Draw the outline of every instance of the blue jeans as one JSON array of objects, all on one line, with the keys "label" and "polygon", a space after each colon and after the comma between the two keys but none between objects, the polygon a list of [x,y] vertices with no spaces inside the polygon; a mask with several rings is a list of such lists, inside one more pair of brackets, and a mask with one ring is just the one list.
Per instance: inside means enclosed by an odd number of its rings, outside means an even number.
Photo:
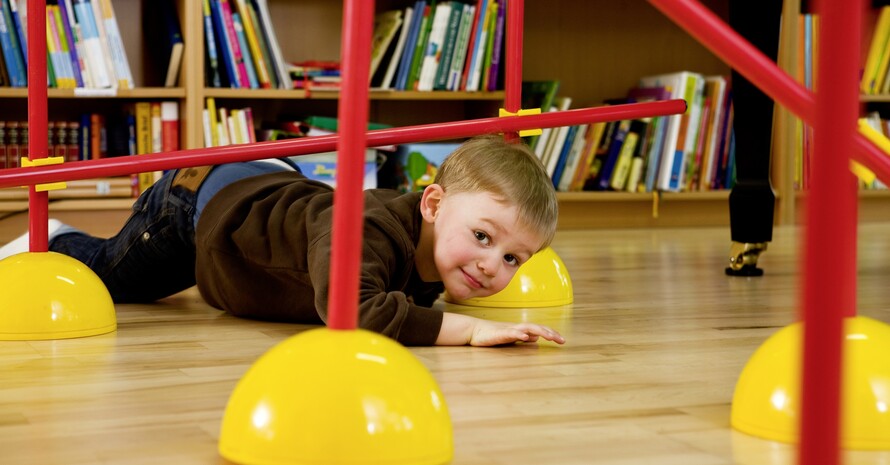
[{"label": "blue jeans", "polygon": [[170,171],[141,195],[134,204],[132,213],[118,234],[108,239],[97,238],[80,232],[59,235],[50,241],[49,250],[70,256],[82,262],[98,275],[110,293],[114,303],[151,302],[179,292],[195,285],[195,227],[201,211],[210,199],[222,188],[238,180],[257,175],[286,170],[280,166],[262,162],[246,162],[218,166],[210,173],[196,193],[182,187],[172,185],[176,170]]}]

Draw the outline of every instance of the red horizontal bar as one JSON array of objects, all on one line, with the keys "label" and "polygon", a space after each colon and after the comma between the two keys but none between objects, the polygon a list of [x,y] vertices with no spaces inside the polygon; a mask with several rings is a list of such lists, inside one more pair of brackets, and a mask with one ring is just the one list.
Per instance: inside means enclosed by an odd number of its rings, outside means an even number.
[{"label": "red horizontal bar", "polygon": [[[721,59],[740,72],[765,93],[807,123],[813,125],[815,116],[815,98],[813,93],[801,85],[726,24],[710,10],[693,0],[649,0],[653,5]],[[851,157],[871,170],[884,182],[890,182],[890,156],[857,132]]]},{"label": "red horizontal bar", "polygon": [[[81,161],[57,165],[0,170],[0,188],[112,176],[119,176],[141,172],[164,170],[214,164],[219,164],[335,151],[339,135],[330,135],[220,147],[192,149],[152,154]],[[375,130],[367,132],[367,146],[372,147],[417,142],[458,139],[484,134],[500,133],[537,128],[545,128],[677,114],[685,112],[686,104],[684,100],[663,101],[588,108],[521,116],[497,117]]]}]

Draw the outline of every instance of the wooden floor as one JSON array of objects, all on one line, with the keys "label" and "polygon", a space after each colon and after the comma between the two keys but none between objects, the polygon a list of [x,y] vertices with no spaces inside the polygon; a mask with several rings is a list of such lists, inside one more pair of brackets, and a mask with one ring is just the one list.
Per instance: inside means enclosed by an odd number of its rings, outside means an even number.
[{"label": "wooden floor", "polygon": [[[729,427],[730,403],[736,379],[754,350],[774,331],[796,320],[799,230],[781,227],[760,263],[767,273],[761,278],[724,277],[730,238],[726,229],[681,229],[560,232],[554,245],[573,277],[575,305],[557,308],[510,310],[466,310],[473,314],[504,320],[524,319],[549,324],[561,330],[569,341],[562,347],[550,343],[493,348],[416,348],[410,350],[432,371],[447,399],[454,430],[455,464],[660,464],[700,465],[721,464],[794,464],[794,448],[737,433]],[[0,464],[221,464],[216,445],[225,404],[236,382],[258,357],[275,344],[307,327],[238,320],[205,305],[193,289],[153,305],[119,305],[117,332],[83,339],[28,342],[0,342]],[[890,223],[859,228],[858,313],[890,323]],[[121,215],[111,214],[99,219],[72,216],[62,219],[98,233],[113,231]],[[890,452],[847,452],[847,464],[890,464]],[[0,243],[20,233],[26,221],[20,215],[0,221]]]}]

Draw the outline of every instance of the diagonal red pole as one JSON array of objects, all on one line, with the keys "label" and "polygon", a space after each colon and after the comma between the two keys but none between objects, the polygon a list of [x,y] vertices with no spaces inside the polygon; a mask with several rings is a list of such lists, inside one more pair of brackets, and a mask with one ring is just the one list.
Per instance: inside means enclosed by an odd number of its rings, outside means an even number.
[{"label": "diagonal red pole", "polygon": [[[814,121],[815,111],[815,99],[812,93],[803,87],[727,25],[718,17],[695,0],[648,0],[656,7],[712,52],[732,67],[736,69],[768,95],[804,121],[812,125]],[[852,157],[874,172],[878,178],[886,182],[890,182],[890,158],[882,151],[863,136],[857,133],[854,139]]]},{"label": "diagonal red pole", "polygon": [[374,0],[345,0],[341,44],[341,57],[343,77],[343,89],[340,97],[338,111],[340,139],[338,145],[337,170],[334,201],[328,321],[328,327],[335,330],[355,330],[358,322],[358,294],[362,244],[362,231],[364,158],[366,139],[365,135],[368,115],[368,77],[370,62],[370,48],[366,46],[371,42]]},{"label": "diagonal red pole", "polygon": [[[28,148],[27,155],[30,161],[47,157],[47,78],[46,55],[46,7],[45,0],[28,0],[27,62],[28,102]],[[38,192],[34,185],[29,185],[29,251],[34,252],[46,252],[48,248],[48,191]]]},{"label": "diagonal red pole", "polygon": [[[821,25],[815,100],[814,149],[810,189],[807,196],[804,253],[802,258],[803,288],[803,362],[799,454],[799,463],[833,465],[839,462],[844,315],[855,308],[856,266],[857,183],[849,168],[851,147],[857,133],[860,33],[863,2],[859,0],[844,2],[833,0],[821,0],[816,3]],[[826,244],[832,244],[830,251],[825,251]]]},{"label": "diagonal red pole", "polygon": [[[505,56],[505,91],[504,110],[514,114],[521,109],[521,104],[523,53],[524,0],[510,0],[507,4],[506,16],[507,20]],[[508,141],[516,141],[519,137],[518,132],[513,131],[503,134]]]}]

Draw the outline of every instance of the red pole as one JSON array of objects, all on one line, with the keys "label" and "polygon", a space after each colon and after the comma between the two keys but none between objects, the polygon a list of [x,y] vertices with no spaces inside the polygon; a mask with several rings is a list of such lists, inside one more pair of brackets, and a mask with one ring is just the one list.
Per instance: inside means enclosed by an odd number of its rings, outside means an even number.
[{"label": "red pole", "polygon": [[[814,124],[814,158],[811,170],[812,181],[806,204],[806,222],[803,261],[803,316],[804,326],[802,394],[800,428],[799,463],[833,465],[839,462],[843,337],[843,318],[855,307],[856,202],[855,180],[849,169],[849,151],[857,131],[859,43],[862,9],[862,1],[846,2],[821,0],[816,4],[821,17],[821,34]],[[825,244],[832,244],[830,251],[826,252]]]},{"label": "red pole", "polygon": [[[82,161],[52,166],[0,170],[0,188],[110,176],[118,176],[146,171],[164,170],[212,164],[219,164],[287,156],[294,156],[332,151],[336,149],[340,135],[329,135],[210,148],[201,148],[154,154],[150,157],[122,157]],[[554,127],[594,122],[610,121],[685,113],[686,105],[682,99],[665,101],[619,105],[603,107],[578,109],[534,115],[509,117],[498,117],[376,130],[367,133],[366,145],[372,147],[413,142],[457,139],[484,134],[493,134],[524,129]]]},{"label": "red pole", "polygon": [[[45,0],[28,0],[28,31],[27,35],[28,47],[27,57],[28,107],[28,147],[27,156],[31,161],[47,157],[47,79],[46,56],[46,9]],[[48,252],[48,191],[38,192],[34,185],[29,185],[29,251],[34,252]]]},{"label": "red pole", "polygon": [[[515,114],[521,109],[522,99],[521,93],[522,87],[524,8],[524,0],[510,0],[507,4],[507,19],[505,57],[505,92],[504,109],[508,112]],[[512,131],[504,134],[505,138],[511,142],[519,139],[519,132]]]},{"label": "red pole", "polygon": [[[813,124],[815,112],[815,100],[812,93],[800,85],[771,61],[728,26],[717,16],[694,0],[648,0],[656,7],[725,62],[742,73],[765,93],[788,109],[807,123]],[[882,151],[863,136],[857,133],[854,140],[853,158],[875,172],[878,178],[886,182],[890,182],[890,158]]]},{"label": "red pole", "polygon": [[368,114],[368,77],[370,62],[370,48],[365,46],[371,42],[374,0],[345,0],[341,44],[341,58],[343,74],[343,88],[339,102],[339,129],[337,185],[334,196],[328,323],[328,327],[335,330],[355,330],[358,320],[358,291],[362,250],[364,157],[366,145],[366,130]]}]

